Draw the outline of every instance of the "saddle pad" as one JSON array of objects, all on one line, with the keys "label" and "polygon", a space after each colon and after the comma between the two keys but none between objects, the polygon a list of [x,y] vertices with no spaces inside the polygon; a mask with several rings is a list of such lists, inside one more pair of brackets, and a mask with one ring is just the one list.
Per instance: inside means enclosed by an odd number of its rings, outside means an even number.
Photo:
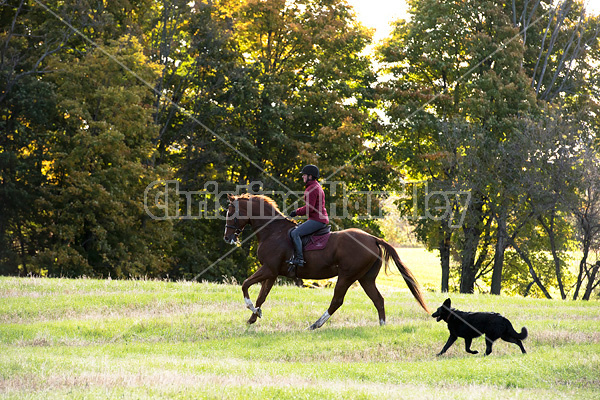
[{"label": "saddle pad", "polygon": [[325,248],[331,235],[331,233],[327,233],[327,234],[319,236],[311,236],[309,242],[305,245],[303,249],[304,251],[308,251],[321,250]]},{"label": "saddle pad", "polygon": [[[301,237],[302,243],[303,251],[308,251],[321,250],[325,248],[331,234],[330,227],[329,225],[311,235]],[[288,232],[287,239],[288,243],[293,247],[292,241],[290,235],[295,228],[291,228]],[[323,234],[319,234],[319,233],[323,232]],[[314,235],[318,234],[320,235]]]}]

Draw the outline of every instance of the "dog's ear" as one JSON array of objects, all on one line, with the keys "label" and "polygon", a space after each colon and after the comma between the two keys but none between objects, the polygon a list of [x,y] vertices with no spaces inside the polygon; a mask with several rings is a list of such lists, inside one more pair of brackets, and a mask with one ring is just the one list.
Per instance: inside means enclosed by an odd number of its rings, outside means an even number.
[{"label": "dog's ear", "polygon": [[445,300],[443,304],[445,307],[450,308],[451,306],[451,302],[450,298],[449,298]]}]

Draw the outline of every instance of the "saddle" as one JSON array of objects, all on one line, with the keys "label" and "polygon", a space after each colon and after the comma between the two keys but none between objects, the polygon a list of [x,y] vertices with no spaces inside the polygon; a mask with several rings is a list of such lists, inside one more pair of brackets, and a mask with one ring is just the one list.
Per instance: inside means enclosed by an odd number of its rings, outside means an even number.
[{"label": "saddle", "polygon": [[[301,236],[303,251],[310,251],[321,250],[325,248],[328,242],[329,238],[331,234],[331,225],[327,225],[320,229],[309,235]],[[288,232],[287,239],[292,246],[291,232],[296,228],[291,228]]]}]

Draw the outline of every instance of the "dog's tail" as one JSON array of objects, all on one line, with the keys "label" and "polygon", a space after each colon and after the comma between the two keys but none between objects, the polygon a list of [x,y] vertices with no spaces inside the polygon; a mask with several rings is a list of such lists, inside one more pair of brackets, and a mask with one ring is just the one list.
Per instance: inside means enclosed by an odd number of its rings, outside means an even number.
[{"label": "dog's tail", "polygon": [[516,337],[521,340],[523,340],[527,338],[528,334],[528,332],[526,328],[524,327],[522,327],[521,332],[518,334],[516,334]]},{"label": "dog's tail", "polygon": [[429,314],[432,314],[426,304],[420,289],[419,285],[411,271],[403,264],[393,246],[392,246],[384,240],[376,238],[378,244],[382,250],[385,259],[386,267],[386,272],[390,258],[393,260],[400,272],[412,294],[424,310]]},{"label": "dog's tail", "polygon": [[528,336],[528,332],[526,328],[524,327],[523,326],[520,333],[517,332],[511,324],[510,327],[510,331],[511,329],[510,335],[515,338],[520,340],[524,340]]}]

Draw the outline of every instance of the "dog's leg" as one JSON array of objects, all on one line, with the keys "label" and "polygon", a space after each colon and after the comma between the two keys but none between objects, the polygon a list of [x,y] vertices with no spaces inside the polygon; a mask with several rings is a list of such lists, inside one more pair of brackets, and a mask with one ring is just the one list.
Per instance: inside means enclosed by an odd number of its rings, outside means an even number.
[{"label": "dog's leg", "polygon": [[472,338],[465,338],[465,349],[467,353],[474,354],[478,354],[478,351],[476,350],[472,350],[470,349],[472,342]]},{"label": "dog's leg", "polygon": [[451,334],[443,348],[440,353],[437,354],[437,356],[439,356],[445,353],[452,345],[457,339],[457,336],[455,336]]},{"label": "dog's leg", "polygon": [[521,340],[517,339],[517,342],[516,343],[520,348],[523,354],[526,354],[526,351],[523,345]]},{"label": "dog's leg", "polygon": [[519,346],[523,354],[526,354],[526,352],[523,345],[521,340],[508,335],[506,335],[502,337],[502,339],[508,342],[516,344]]},{"label": "dog's leg", "polygon": [[486,344],[486,350],[485,354],[486,356],[492,353],[492,348],[494,340],[493,340],[489,337],[486,334],[485,338]]}]

